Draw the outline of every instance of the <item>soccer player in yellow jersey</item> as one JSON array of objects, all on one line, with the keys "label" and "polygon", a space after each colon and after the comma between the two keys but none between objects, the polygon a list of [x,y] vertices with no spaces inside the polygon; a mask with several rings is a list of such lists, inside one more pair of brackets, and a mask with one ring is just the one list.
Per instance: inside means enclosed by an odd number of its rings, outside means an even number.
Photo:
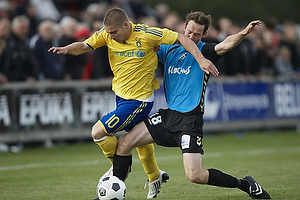
[{"label": "soccer player in yellow jersey", "polygon": [[[63,55],[67,54],[74,55],[78,55],[93,50],[102,46],[107,46],[110,64],[114,77],[112,81],[112,89],[116,95],[116,109],[102,117],[92,128],[91,133],[92,137],[112,164],[116,149],[117,143],[117,139],[115,133],[122,130],[128,131],[135,125],[148,115],[152,108],[154,99],[154,90],[159,89],[159,83],[155,77],[155,72],[158,62],[154,47],[161,44],[167,44],[171,45],[178,42],[195,57],[202,70],[213,75],[218,76],[218,70],[210,61],[204,58],[195,44],[189,38],[182,34],[166,29],[155,28],[142,24],[133,24],[129,19],[125,11],[118,8],[114,8],[109,10],[104,19],[104,28],[95,33],[89,38],[83,42],[76,42],[63,47],[52,47],[47,51]],[[147,198],[150,199],[155,198],[163,181],[166,182],[169,177],[166,172],[159,170],[154,155],[154,148],[152,144],[147,145],[136,148],[140,159],[148,178],[149,192]],[[108,174],[112,173],[112,168],[106,173]]]}]

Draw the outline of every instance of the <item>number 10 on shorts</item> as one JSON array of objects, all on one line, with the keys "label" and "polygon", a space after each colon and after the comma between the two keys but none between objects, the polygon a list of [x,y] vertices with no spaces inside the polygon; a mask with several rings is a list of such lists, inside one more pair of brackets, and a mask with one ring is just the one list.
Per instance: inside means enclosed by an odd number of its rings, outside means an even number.
[{"label": "number 10 on shorts", "polygon": [[115,116],[115,114],[113,115],[104,123],[107,124],[109,128],[113,128],[120,120],[119,121],[119,117]]}]

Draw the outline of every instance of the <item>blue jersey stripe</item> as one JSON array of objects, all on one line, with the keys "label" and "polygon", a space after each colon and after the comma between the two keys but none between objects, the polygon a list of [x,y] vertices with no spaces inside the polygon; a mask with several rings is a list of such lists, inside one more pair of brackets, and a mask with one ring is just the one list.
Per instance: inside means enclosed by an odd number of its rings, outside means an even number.
[{"label": "blue jersey stripe", "polygon": [[86,43],[93,51],[95,49],[90,45],[87,43]]},{"label": "blue jersey stripe", "polygon": [[145,31],[143,32],[147,33],[160,37],[162,37],[163,33],[163,31],[151,28],[146,28],[145,26],[137,25],[134,29],[133,31],[136,32]]}]

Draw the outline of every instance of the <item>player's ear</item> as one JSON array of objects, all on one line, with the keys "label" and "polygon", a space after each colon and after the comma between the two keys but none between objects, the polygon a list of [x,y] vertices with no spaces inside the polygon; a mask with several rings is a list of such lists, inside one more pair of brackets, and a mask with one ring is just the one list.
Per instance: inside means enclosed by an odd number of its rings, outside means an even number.
[{"label": "player's ear", "polygon": [[130,22],[126,21],[124,23],[124,27],[127,29],[131,28],[130,27]]},{"label": "player's ear", "polygon": [[202,37],[206,36],[208,31],[205,31]]}]

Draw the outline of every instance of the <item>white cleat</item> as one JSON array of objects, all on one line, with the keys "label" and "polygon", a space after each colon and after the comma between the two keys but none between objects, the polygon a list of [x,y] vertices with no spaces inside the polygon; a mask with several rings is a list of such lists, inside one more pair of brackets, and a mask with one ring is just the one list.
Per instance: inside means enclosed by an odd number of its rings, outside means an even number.
[{"label": "white cleat", "polygon": [[112,176],[113,174],[113,166],[106,172],[105,172],[99,180],[99,181],[98,185],[100,183],[102,179],[108,176]]},{"label": "white cleat", "polygon": [[148,179],[145,186],[146,189],[148,183],[149,191],[149,192],[147,196],[147,199],[151,199],[156,198],[158,193],[160,192],[160,188],[162,184],[162,183],[166,183],[169,179],[169,176],[165,171],[159,170],[159,175],[158,179],[154,180],[156,181],[148,182]]}]

